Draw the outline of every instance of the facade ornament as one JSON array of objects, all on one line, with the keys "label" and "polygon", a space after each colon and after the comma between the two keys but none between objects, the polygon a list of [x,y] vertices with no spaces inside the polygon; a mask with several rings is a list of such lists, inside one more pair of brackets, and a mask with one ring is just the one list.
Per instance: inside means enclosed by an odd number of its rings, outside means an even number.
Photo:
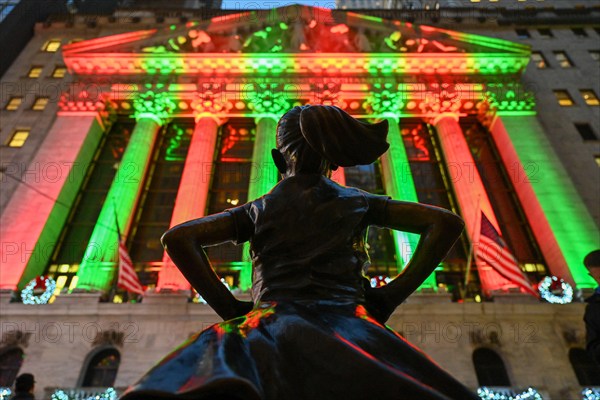
[{"label": "facade ornament", "polygon": [[486,88],[487,90],[484,95],[484,99],[489,103],[490,107],[500,112],[533,112],[535,109],[535,99],[532,93],[525,88],[519,82],[501,82],[499,83],[489,83]]},{"label": "facade ornament", "polygon": [[144,118],[150,118],[162,126],[169,119],[172,112],[176,106],[170,95],[167,91],[163,91],[165,85],[159,84],[154,86],[147,84],[146,86],[147,90],[137,95],[132,102],[135,110],[133,117],[137,120]]},{"label": "facade ornament", "polygon": [[277,119],[290,108],[290,104],[284,91],[284,86],[277,84],[268,84],[265,83],[261,84],[255,84],[256,88],[253,94],[254,97],[249,101],[249,108],[253,110],[256,114],[260,114],[273,117]]},{"label": "facade ornament", "polygon": [[373,83],[371,94],[367,97],[363,106],[369,113],[397,119],[405,104],[402,98],[402,92],[396,91],[396,84],[392,83]]},{"label": "facade ornament", "polygon": [[195,94],[195,98],[191,101],[191,106],[194,111],[195,119],[198,120],[203,117],[209,117],[215,119],[219,125],[222,123],[225,116],[233,106],[232,101],[227,100],[223,91],[223,85],[216,83],[203,83],[199,85],[199,91]]},{"label": "facade ornament", "polygon": [[348,107],[348,103],[339,96],[341,84],[338,82],[329,82],[325,83],[318,83],[311,85],[311,88],[313,96],[310,104],[315,104],[336,106],[340,108],[345,109]]}]

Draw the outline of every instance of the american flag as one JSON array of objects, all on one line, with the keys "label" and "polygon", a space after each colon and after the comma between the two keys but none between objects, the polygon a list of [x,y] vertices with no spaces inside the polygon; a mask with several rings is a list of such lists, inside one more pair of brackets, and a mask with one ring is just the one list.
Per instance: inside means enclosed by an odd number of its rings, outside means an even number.
[{"label": "american flag", "polygon": [[135,271],[130,257],[124,243],[119,240],[119,265],[117,286],[127,291],[139,294],[143,294],[144,292],[143,288]]},{"label": "american flag", "polygon": [[540,296],[528,280],[518,265],[517,261],[500,235],[482,211],[481,214],[481,222],[479,244],[475,250],[475,255],[480,262],[484,262],[505,278],[525,290],[526,292],[538,297]]}]

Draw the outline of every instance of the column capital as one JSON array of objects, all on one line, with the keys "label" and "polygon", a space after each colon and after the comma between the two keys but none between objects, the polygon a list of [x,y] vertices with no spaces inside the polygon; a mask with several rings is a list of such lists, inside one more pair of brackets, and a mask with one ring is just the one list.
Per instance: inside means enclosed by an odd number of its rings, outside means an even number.
[{"label": "column capital", "polygon": [[266,119],[271,119],[276,122],[278,122],[281,116],[274,114],[270,113],[266,113],[264,114],[260,114],[256,116],[255,116],[254,120],[257,125],[261,120]]},{"label": "column capital", "polygon": [[284,91],[284,86],[276,84],[255,84],[256,89],[254,93],[252,93],[248,105],[259,118],[264,115],[267,116],[274,115],[276,120],[282,115],[289,110],[290,106],[286,95]]},{"label": "column capital", "polygon": [[197,92],[194,99],[191,103],[191,106],[194,112],[194,117],[196,122],[205,117],[212,118],[219,125],[223,124],[227,119],[226,117],[228,113],[233,107],[233,103],[222,96],[222,89],[220,85],[216,84],[203,84],[201,92]]},{"label": "column capital", "polygon": [[399,119],[400,110],[405,106],[401,94],[397,89],[394,84],[390,83],[381,84],[377,83],[373,84],[373,85],[371,94],[365,99],[365,108],[372,114],[386,118],[390,118]]},{"label": "column capital", "polygon": [[144,118],[153,120],[160,126],[164,125],[170,117],[172,110],[176,108],[174,101],[172,100],[167,92],[157,92],[150,90],[139,94],[133,99],[133,104],[135,111],[133,117],[138,121]]}]

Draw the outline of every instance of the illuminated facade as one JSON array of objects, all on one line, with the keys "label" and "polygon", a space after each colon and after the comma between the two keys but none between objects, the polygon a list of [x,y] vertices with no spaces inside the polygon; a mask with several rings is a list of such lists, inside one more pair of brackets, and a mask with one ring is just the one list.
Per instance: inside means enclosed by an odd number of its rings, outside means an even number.
[{"label": "illuminated facade", "polygon": [[[23,71],[10,71],[3,79],[3,122],[0,128],[4,144],[1,235],[2,260],[0,288],[11,291],[21,289],[36,276],[47,275],[56,278],[56,308],[84,290],[123,302],[125,294],[113,290],[116,267],[117,231],[122,232],[139,275],[149,294],[141,304],[105,305],[124,308],[98,311],[99,318],[138,312],[151,332],[151,309],[141,308],[191,289],[160,246],[159,236],[172,225],[238,205],[265,194],[279,179],[270,157],[277,120],[291,106],[305,104],[335,104],[357,117],[372,120],[386,118],[390,123],[390,151],[373,166],[347,168],[336,172],[335,181],[389,195],[396,199],[434,204],[456,211],[466,220],[466,234],[413,298],[416,305],[429,298],[460,320],[452,307],[480,307],[481,300],[494,300],[498,315],[511,315],[500,303],[508,298],[531,299],[484,262],[470,257],[479,233],[478,216],[483,212],[505,239],[524,272],[534,284],[546,275],[556,275],[580,290],[588,291],[596,286],[581,263],[586,254],[599,247],[597,227],[567,169],[560,163],[540,121],[533,88],[522,77],[533,55],[529,46],[506,40],[355,13],[308,7],[290,6],[272,10],[224,13],[209,19],[165,22],[157,26],[150,20],[137,29],[126,23],[105,22],[92,32],[81,26],[62,31],[60,26],[42,27],[23,55],[34,62],[25,74],[48,69],[37,51],[54,52],[56,80],[48,76],[33,97],[25,84],[11,88],[11,76],[23,76]],[[373,229],[369,234],[373,275],[393,276],[403,269],[419,238],[414,235]],[[245,291],[251,283],[251,267],[244,248],[231,245],[210,249],[209,256],[218,272],[231,285]],[[531,303],[516,313],[524,318],[539,307],[551,317],[558,311]],[[464,337],[464,345],[495,343],[486,334]],[[460,376],[474,388],[478,383],[462,359]],[[581,330],[580,303],[565,318]],[[123,385],[144,371],[130,367],[120,381]],[[496,321],[479,308],[474,313],[485,323]],[[46,118],[36,122],[30,114],[39,107]],[[549,383],[534,383],[545,387],[556,396],[560,391]],[[178,311],[184,319],[192,319],[196,311]],[[392,322],[402,331],[410,330],[398,318]],[[156,360],[156,354],[143,360],[142,368]],[[80,375],[77,386],[87,379]]]}]

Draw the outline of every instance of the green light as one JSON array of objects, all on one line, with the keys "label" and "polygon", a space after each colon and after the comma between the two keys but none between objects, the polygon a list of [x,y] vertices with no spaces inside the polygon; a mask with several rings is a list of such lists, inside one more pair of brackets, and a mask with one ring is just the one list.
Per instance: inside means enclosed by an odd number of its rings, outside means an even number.
[{"label": "green light", "polygon": [[522,179],[528,179],[538,199],[578,288],[594,288],[598,285],[589,274],[583,263],[584,257],[590,252],[600,247],[598,232],[593,219],[586,208],[566,172],[563,168],[547,139],[535,116],[503,116],[502,121],[521,162],[529,174]]},{"label": "green light", "polygon": [[[111,287],[116,267],[116,258],[119,239],[117,233],[117,221],[122,234],[126,235],[135,214],[135,207],[142,190],[145,176],[149,166],[153,148],[160,128],[164,122],[163,118],[168,116],[172,102],[164,93],[155,94],[151,92],[147,92],[134,99],[136,125],[110,188],[94,229],[88,243],[84,256],[77,274],[78,278],[77,288],[108,291]],[[154,114],[150,111],[156,111],[159,115]]]}]

